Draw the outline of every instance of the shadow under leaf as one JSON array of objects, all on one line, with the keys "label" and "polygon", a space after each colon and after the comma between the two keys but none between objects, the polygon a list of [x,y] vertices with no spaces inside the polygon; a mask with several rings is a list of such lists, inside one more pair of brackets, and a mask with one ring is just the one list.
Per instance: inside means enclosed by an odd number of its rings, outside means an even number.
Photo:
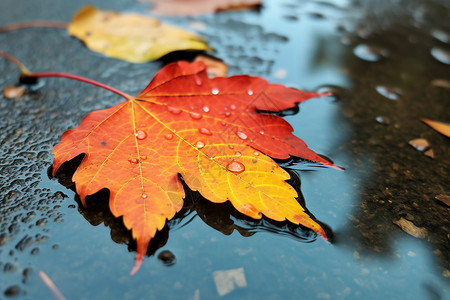
[{"label": "shadow under leaf", "polygon": [[[151,239],[147,252],[147,256],[151,256],[167,243],[170,231],[179,229],[187,225],[197,216],[205,223],[225,235],[231,235],[235,230],[245,237],[249,237],[258,232],[267,232],[287,237],[303,243],[309,243],[317,240],[317,234],[309,228],[286,221],[282,222],[274,221],[264,217],[258,220],[247,217],[236,210],[229,201],[222,203],[213,203],[204,198],[200,193],[193,191],[184,183],[183,178],[179,176],[184,187],[186,196],[183,207],[172,219],[168,220],[164,228],[156,233],[155,237]],[[111,238],[115,243],[127,245],[130,252],[135,252],[137,248],[131,233],[124,225],[121,217],[117,218],[109,211],[109,189],[103,189],[98,192],[86,197],[86,207],[83,206],[78,195],[75,196],[75,200],[78,204],[78,211],[91,225],[96,226],[103,224],[111,229]],[[56,175],[59,183],[75,191],[75,185],[71,179],[74,171],[82,161],[84,155],[79,155],[61,166]],[[294,187],[299,196],[297,200],[309,215],[322,226],[332,243],[334,237],[332,230],[325,224],[315,219],[305,206],[305,201],[300,190],[301,181],[298,172],[286,169],[292,177],[288,182]],[[48,172],[51,178],[51,167]]]}]

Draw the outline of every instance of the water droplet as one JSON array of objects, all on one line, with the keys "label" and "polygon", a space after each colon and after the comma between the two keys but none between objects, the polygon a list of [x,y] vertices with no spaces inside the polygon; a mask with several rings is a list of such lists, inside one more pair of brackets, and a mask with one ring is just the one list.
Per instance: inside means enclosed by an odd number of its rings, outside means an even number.
[{"label": "water droplet", "polygon": [[130,159],[129,162],[133,164],[136,164],[140,161],[138,159],[134,158],[132,159]]},{"label": "water droplet", "polygon": [[261,130],[259,133],[262,135],[266,134],[265,133],[265,132]]},{"label": "water droplet", "polygon": [[141,158],[141,160],[146,160],[147,158],[147,156],[143,155],[139,158]]},{"label": "water droplet", "polygon": [[213,88],[212,87],[211,92],[213,95],[218,95],[219,93],[219,89],[215,88]]},{"label": "water droplet", "polygon": [[204,148],[205,144],[201,141],[199,141],[196,143],[196,147],[199,149],[200,149]]},{"label": "water droplet", "polygon": [[450,34],[442,30],[438,29],[433,29],[431,33],[433,37],[444,43],[450,44]]},{"label": "water droplet", "polygon": [[210,109],[208,106],[204,106],[203,109],[203,111],[207,113],[208,111],[209,113]]},{"label": "water droplet", "polygon": [[242,156],[241,155],[241,154],[238,150],[236,153],[235,151],[235,156],[238,157]]},{"label": "water droplet", "polygon": [[222,121],[221,124],[222,126],[226,126],[228,124],[224,121]]},{"label": "water droplet", "polygon": [[228,164],[226,168],[227,168],[227,170],[233,173],[237,174],[241,173],[245,170],[245,166],[241,163],[237,161],[234,160]]},{"label": "water droplet", "polygon": [[227,146],[231,149],[234,149],[234,146],[233,145],[229,145]]},{"label": "water droplet", "polygon": [[253,90],[250,89],[247,91],[248,95],[251,95],[249,96],[253,95],[254,91],[253,93]]},{"label": "water droplet", "polygon": [[383,86],[381,85],[376,87],[377,92],[383,96],[391,100],[397,100],[401,97],[402,93],[403,93],[401,89],[393,87]]},{"label": "water droplet", "polygon": [[448,51],[438,47],[433,47],[431,50],[431,55],[437,60],[442,63],[450,65],[450,51]]},{"label": "water droplet", "polygon": [[142,140],[146,138],[147,136],[147,135],[144,131],[138,130],[135,134],[137,139]]},{"label": "water droplet", "polygon": [[203,116],[201,114],[194,112],[190,112],[190,117],[195,120],[200,120]]},{"label": "water droplet", "polygon": [[202,84],[202,80],[199,76],[195,75],[194,78],[195,84],[199,86],[203,85]]},{"label": "water droplet", "polygon": [[167,250],[163,250],[158,256],[158,259],[162,261],[163,264],[167,266],[171,266],[175,264],[176,263],[176,259],[175,255],[171,252]]},{"label": "water droplet", "polygon": [[259,152],[255,151],[253,154],[256,156],[259,156]]},{"label": "water droplet", "polygon": [[231,107],[230,108],[233,110],[237,109],[235,108],[237,107],[233,104],[229,106]]},{"label": "water droplet", "polygon": [[244,140],[248,138],[248,136],[244,133],[240,131],[237,131],[236,134],[240,139]]},{"label": "water droplet", "polygon": [[390,119],[386,117],[382,116],[378,116],[375,118],[378,123],[385,125],[389,125],[390,123]]},{"label": "water droplet", "polygon": [[201,134],[206,135],[210,135],[208,136],[212,135],[212,133],[209,129],[205,128],[199,128],[198,130]]},{"label": "water droplet", "polygon": [[141,197],[144,199],[148,198],[147,197],[147,194],[146,193],[142,193]]},{"label": "water droplet", "polygon": [[171,113],[177,115],[181,114],[182,110],[181,109],[170,106],[167,106],[167,110]]},{"label": "water droplet", "polygon": [[365,44],[361,44],[354,48],[353,53],[359,58],[365,61],[372,62],[377,62],[388,56],[388,51],[384,49],[379,47],[371,46]]},{"label": "water droplet", "polygon": [[225,113],[225,117],[227,117],[231,116],[231,112],[227,111]]},{"label": "water droplet", "polygon": [[171,140],[173,137],[173,133],[169,133],[167,134],[163,137],[167,140]]}]

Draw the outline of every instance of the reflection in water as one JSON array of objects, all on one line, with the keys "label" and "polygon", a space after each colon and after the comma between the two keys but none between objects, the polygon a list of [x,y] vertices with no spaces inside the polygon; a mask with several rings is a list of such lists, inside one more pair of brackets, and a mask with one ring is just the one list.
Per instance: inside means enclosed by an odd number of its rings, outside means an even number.
[{"label": "reflection in water", "polygon": [[[231,235],[235,230],[245,237],[249,237],[258,232],[267,232],[288,237],[300,242],[308,243],[316,240],[317,234],[313,231],[303,226],[285,222],[278,222],[265,218],[257,220],[248,217],[238,212],[229,202],[223,203],[213,203],[202,197],[198,192],[193,192],[184,184],[186,196],[182,210],[169,220],[166,225],[150,242],[147,253],[148,256],[154,255],[156,251],[166,245],[169,237],[169,232],[179,229],[189,224],[194,218],[198,217],[211,227],[225,235]],[[124,226],[121,218],[114,217],[109,210],[109,191],[104,189],[86,198],[87,207],[83,207],[77,195],[78,209],[81,214],[91,225],[96,226],[103,224],[111,229],[111,238],[115,243],[128,245],[129,251],[136,251],[136,244],[129,230]],[[73,188],[73,184],[65,179],[72,177],[67,172],[79,163],[79,158],[63,166],[62,172],[57,175],[61,183],[65,182],[68,186]],[[300,185],[300,180],[297,173],[290,171],[291,177],[289,182],[296,190],[299,195],[299,202],[306,211],[305,202],[299,189]],[[175,257],[170,252],[166,253],[161,252],[157,257],[167,265],[175,264]],[[334,237],[331,231],[325,224],[319,222],[324,228],[330,240]]]}]

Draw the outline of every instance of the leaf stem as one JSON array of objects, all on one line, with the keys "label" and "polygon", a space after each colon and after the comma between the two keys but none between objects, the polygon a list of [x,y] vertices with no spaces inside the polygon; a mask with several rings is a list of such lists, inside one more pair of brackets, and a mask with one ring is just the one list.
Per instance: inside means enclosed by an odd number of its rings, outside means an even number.
[{"label": "leaf stem", "polygon": [[128,100],[132,98],[134,98],[133,97],[119,90],[107,85],[91,79],[76,75],[66,73],[56,72],[38,72],[40,73],[35,73],[27,74],[23,77],[34,77],[38,78],[49,77],[59,77],[71,79],[91,84],[102,88],[112,92]]},{"label": "leaf stem", "polygon": [[42,20],[39,20],[35,21],[28,21],[6,25],[2,27],[0,27],[0,33],[2,33],[20,29],[27,28],[45,27],[56,28],[63,28],[63,29],[67,28],[68,24],[67,22],[53,21]]},{"label": "leaf stem", "polygon": [[24,66],[19,60],[12,56],[7,53],[0,50],[0,56],[8,60],[16,65],[20,68],[22,74],[25,75],[31,75],[32,73],[29,69]]}]

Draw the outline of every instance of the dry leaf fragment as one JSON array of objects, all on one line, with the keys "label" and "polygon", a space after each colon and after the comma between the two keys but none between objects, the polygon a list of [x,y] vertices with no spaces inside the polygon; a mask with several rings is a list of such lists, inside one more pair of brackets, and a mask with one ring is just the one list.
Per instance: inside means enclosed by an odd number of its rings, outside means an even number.
[{"label": "dry leaf fragment", "polygon": [[178,50],[211,50],[204,40],[200,36],[172,25],[167,25],[154,18],[150,18],[136,14],[122,14],[110,11],[102,11],[98,10],[93,6],[85,6],[75,15],[68,28],[68,32],[72,35],[82,40],[91,50],[102,53],[108,56],[135,63],[141,63],[157,59],[171,52]]},{"label": "dry leaf fragment", "polygon": [[443,79],[435,79],[431,81],[430,85],[437,87],[446,88],[446,89],[450,89],[450,81]]},{"label": "dry leaf fragment", "polygon": [[207,68],[208,77],[212,78],[217,77],[225,77],[227,76],[228,66],[227,64],[220,60],[209,56],[203,55],[199,55],[195,58],[194,62],[202,61],[206,66]]},{"label": "dry leaf fragment", "polygon": [[426,156],[430,158],[434,159],[434,153],[433,149],[429,149],[425,151],[424,154]]},{"label": "dry leaf fragment", "polygon": [[443,203],[448,206],[450,206],[450,195],[447,195],[441,194],[437,196],[436,195],[435,199]]},{"label": "dry leaf fragment", "polygon": [[428,141],[425,139],[419,138],[417,139],[413,139],[409,141],[409,144],[417,150],[421,152],[423,152],[429,149],[430,145]]},{"label": "dry leaf fragment", "polygon": [[427,237],[428,233],[426,229],[421,227],[418,227],[412,222],[403,218],[398,219],[400,220],[394,221],[393,222],[393,223],[400,227],[402,230],[411,235],[417,238],[423,238]]},{"label": "dry leaf fragment", "polygon": [[244,270],[241,266],[241,268],[219,271],[213,271],[213,277],[216,285],[217,291],[220,296],[223,296],[233,291],[237,287],[242,288],[247,286],[246,278],[245,277]]},{"label": "dry leaf fragment", "polygon": [[3,92],[4,96],[4,97],[8,99],[21,97],[24,93],[25,92],[25,88],[22,86],[8,86],[6,87],[5,87]]},{"label": "dry leaf fragment", "polygon": [[438,132],[448,137],[450,137],[450,124],[444,123],[423,118],[420,120]]},{"label": "dry leaf fragment", "polygon": [[249,9],[260,6],[262,1],[260,0],[141,0],[141,2],[152,2],[154,5],[151,11],[156,14],[172,16],[189,16],[206,14],[229,10],[236,10]]}]

